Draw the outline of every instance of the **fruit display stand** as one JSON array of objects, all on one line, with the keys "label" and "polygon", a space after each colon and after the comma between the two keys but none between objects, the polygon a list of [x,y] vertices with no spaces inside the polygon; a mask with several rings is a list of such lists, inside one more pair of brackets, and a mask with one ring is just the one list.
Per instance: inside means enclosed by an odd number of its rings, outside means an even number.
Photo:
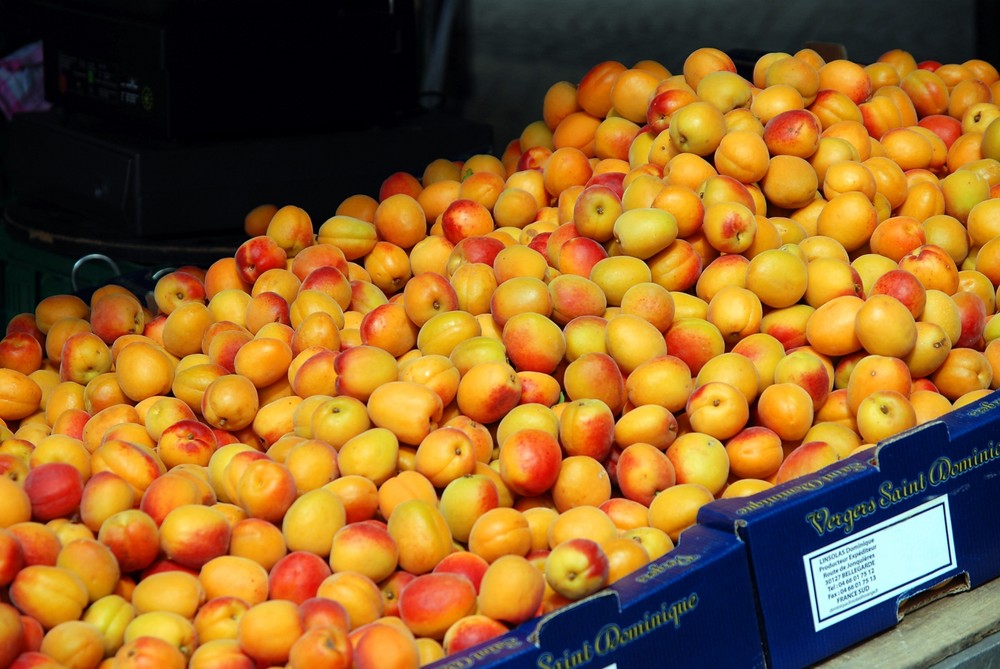
[{"label": "fruit display stand", "polygon": [[720,500],[702,508],[698,522],[733,532],[747,544],[769,665],[777,669],[808,665],[827,658],[896,624],[906,611],[950,593],[976,588],[1000,575],[1000,540],[982,510],[992,507],[1000,491],[1000,449],[995,440],[1000,413],[1000,394],[994,393],[942,417],[879,443],[874,456],[859,454],[810,475],[743,500]]}]

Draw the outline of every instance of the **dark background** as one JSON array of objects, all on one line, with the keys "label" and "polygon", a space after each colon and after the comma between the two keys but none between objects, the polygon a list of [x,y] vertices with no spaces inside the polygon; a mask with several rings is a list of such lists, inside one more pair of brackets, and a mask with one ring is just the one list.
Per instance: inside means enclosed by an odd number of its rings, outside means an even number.
[{"label": "dark background", "polygon": [[[574,0],[566,2],[534,2],[530,0],[469,0],[466,4],[467,41],[462,47],[468,55],[468,90],[463,113],[494,125],[498,144],[517,136],[526,124],[540,117],[542,98],[547,87],[558,80],[578,81],[590,66],[610,58],[630,65],[641,59],[657,59],[673,73],[679,72],[686,54],[702,46],[793,52],[809,41],[835,42],[845,45],[849,59],[866,65],[891,48],[908,49],[917,60],[934,59],[946,63],[986,56],[997,65],[1000,45],[995,38],[1000,3],[995,0],[836,0],[823,3],[811,0],[631,0],[627,3],[610,0]],[[977,20],[976,11],[993,14]]]},{"label": "dark background", "polygon": [[[851,60],[867,64],[891,47],[910,50],[916,58],[958,63],[974,56],[1000,62],[1000,44],[988,38],[1000,19],[996,0],[838,0],[834,2],[764,0],[576,0],[540,2],[536,0],[417,0],[421,52],[417,57],[424,58],[441,35],[439,19],[442,10],[453,9],[446,70],[439,99],[449,111],[493,126],[498,147],[519,134],[524,125],[540,117],[542,96],[549,85],[559,80],[578,81],[590,66],[611,58],[629,65],[640,59],[657,59],[673,72],[679,72],[685,56],[699,46],[793,52],[809,41],[843,43]],[[39,35],[42,28],[26,19],[29,0],[0,0],[0,57]],[[363,50],[363,36],[359,36],[359,50]]]},{"label": "dark background", "polygon": [[[849,59],[866,65],[891,48],[908,49],[917,60],[934,59],[948,64],[978,57],[1000,64],[1000,43],[988,38],[1000,20],[1000,3],[995,0],[838,0],[828,2],[768,0],[574,0],[541,2],[534,0],[413,0],[417,19],[414,64],[425,77],[414,86],[428,94],[419,98],[428,106],[493,128],[493,149],[496,154],[529,123],[540,118],[544,92],[558,80],[577,82],[593,64],[612,59],[630,65],[641,59],[656,59],[674,73],[680,72],[685,57],[698,47],[711,46],[726,50],[794,52],[811,41],[842,44]],[[341,35],[329,10],[379,0],[339,0],[322,9],[319,4],[275,5],[275,11],[302,22],[328,21],[329,40],[356,40],[357,59],[337,64],[346,71],[372,66],[365,35]],[[0,0],[0,57],[37,38],[46,30],[27,10],[34,0]],[[125,0],[125,6],[163,5],[225,7],[224,0]],[[318,85],[326,78],[339,76],[336,69],[303,58],[302,69],[316,72]],[[391,164],[373,166],[376,173],[386,175],[405,166],[407,146],[400,146]],[[276,48],[277,34],[247,40],[240,48],[264,50]],[[441,77],[429,77],[433,51],[444,46]],[[49,0],[70,4],[116,6],[117,0]],[[4,155],[6,120],[0,115],[0,164]],[[267,101],[260,90],[251,92],[250,105]],[[386,73],[382,85],[393,86],[393,73]],[[377,192],[378,182],[373,178],[367,192]],[[212,46],[206,45],[206,58],[213,59]],[[344,124],[331,121],[330,128],[342,129]],[[292,134],[296,131],[294,121],[287,126]],[[4,184],[0,173],[0,197]]]}]

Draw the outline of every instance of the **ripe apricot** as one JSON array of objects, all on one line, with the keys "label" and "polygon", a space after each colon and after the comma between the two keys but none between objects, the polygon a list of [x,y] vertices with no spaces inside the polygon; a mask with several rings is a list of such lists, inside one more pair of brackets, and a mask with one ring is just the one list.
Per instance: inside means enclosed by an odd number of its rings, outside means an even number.
[{"label": "ripe apricot", "polygon": [[714,154],[714,163],[720,174],[731,176],[746,184],[759,182],[767,171],[770,156],[763,138],[756,132],[750,130],[728,131],[720,142]]},{"label": "ripe apricot", "polygon": [[500,557],[490,564],[483,576],[478,595],[479,611],[490,618],[517,625],[534,616],[541,603],[545,588],[544,576],[540,570],[524,557],[517,555],[506,555]]},{"label": "ripe apricot", "polygon": [[877,294],[868,297],[856,313],[855,324],[855,332],[863,347],[871,354],[883,355],[902,358],[912,351],[917,339],[916,323],[911,312],[901,301],[891,295]]},{"label": "ripe apricot", "polygon": [[296,604],[288,600],[268,600],[254,605],[240,617],[237,627],[237,639],[243,652],[258,662],[264,664],[279,664],[287,662],[290,650],[295,641],[305,632],[301,614]]},{"label": "ripe apricot", "polygon": [[812,398],[802,386],[790,382],[774,383],[762,391],[758,399],[757,411],[759,423],[775,432],[785,441],[792,441],[802,438],[813,423],[814,411]]},{"label": "ripe apricot", "polygon": [[427,477],[436,488],[444,488],[457,478],[472,474],[475,468],[476,454],[472,439],[456,427],[440,427],[428,433],[417,447],[414,462],[415,470]]},{"label": "ripe apricot", "polygon": [[611,498],[612,493],[611,482],[606,470],[600,461],[588,455],[577,455],[564,458],[557,478],[551,489],[554,504],[559,511],[576,506],[585,505],[597,506]]},{"label": "ripe apricot", "polygon": [[828,201],[820,212],[817,222],[817,233],[835,239],[849,252],[856,250],[868,242],[878,224],[877,212],[870,199],[862,191],[847,191],[836,195]]},{"label": "ripe apricot", "polygon": [[640,68],[630,68],[619,73],[612,85],[610,95],[612,107],[624,117],[634,122],[645,122],[648,102],[655,90],[661,79],[656,73]]},{"label": "ripe apricot", "polygon": [[677,543],[682,532],[695,523],[697,513],[700,508],[714,499],[710,491],[702,485],[697,483],[685,483],[673,486],[657,494],[649,506],[649,525],[666,533],[673,543]]},{"label": "ripe apricot", "polygon": [[720,71],[736,72],[735,64],[727,53],[714,47],[700,47],[688,54],[684,60],[682,67],[684,79],[689,86],[696,90],[701,80],[711,72]]},{"label": "ripe apricot", "polygon": [[802,109],[806,106],[803,97],[796,87],[785,83],[776,83],[757,92],[752,99],[750,108],[753,114],[764,124],[783,112]]},{"label": "ripe apricot", "polygon": [[542,106],[542,117],[547,126],[553,130],[566,115],[580,109],[577,97],[576,85],[567,81],[558,81],[549,86],[543,97]]},{"label": "ripe apricot", "polygon": [[357,669],[403,669],[420,665],[420,645],[409,630],[389,623],[374,622],[361,628],[357,632],[353,650],[354,663]]},{"label": "ripe apricot", "polygon": [[[586,153],[577,146],[569,145],[557,148],[545,163],[542,172],[546,192],[553,197],[557,197],[567,188],[574,185],[583,185],[589,180],[593,173],[593,169]],[[569,119],[564,119],[561,125],[566,124]],[[571,115],[570,119],[578,117]]]},{"label": "ripe apricot", "polygon": [[804,206],[815,198],[819,185],[817,176],[811,165],[803,158],[790,155],[779,155],[771,157],[767,171],[759,183],[768,200],[777,206],[792,209]]},{"label": "ripe apricot", "polygon": [[413,499],[401,502],[393,509],[388,518],[388,532],[398,546],[400,567],[414,574],[428,573],[438,561],[453,550],[451,532],[444,517],[436,507],[423,500]]},{"label": "ripe apricot", "polygon": [[583,110],[595,117],[604,118],[612,107],[612,93],[615,83],[621,74],[627,70],[627,66],[617,61],[609,60],[595,64],[582,77],[577,87],[576,96],[577,102]]},{"label": "ripe apricot", "polygon": [[911,128],[901,127],[888,131],[880,138],[880,142],[885,152],[885,156],[897,163],[903,170],[927,168],[931,166],[933,155],[933,148],[929,139]]},{"label": "ripe apricot", "polygon": [[468,547],[471,552],[481,557],[491,564],[506,555],[526,556],[532,545],[532,533],[527,519],[522,512],[516,509],[502,506],[487,511],[474,523],[469,534]]},{"label": "ripe apricot", "polygon": [[872,90],[871,78],[864,66],[846,59],[834,59],[824,64],[818,71],[820,89],[831,89],[843,92],[857,104],[861,104],[871,96]]}]

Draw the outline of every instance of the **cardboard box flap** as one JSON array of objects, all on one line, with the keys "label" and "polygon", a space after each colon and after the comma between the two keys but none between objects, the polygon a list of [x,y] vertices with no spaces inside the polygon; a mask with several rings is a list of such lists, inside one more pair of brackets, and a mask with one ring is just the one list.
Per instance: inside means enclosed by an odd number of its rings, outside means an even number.
[{"label": "cardboard box flap", "polygon": [[698,523],[736,533],[742,540],[746,541],[746,527],[750,522],[759,523],[770,516],[786,516],[788,508],[814,504],[818,494],[846,487],[857,486],[859,477],[878,473],[869,454],[858,454],[827,466],[816,473],[801,477],[747,497],[723,498],[714,501],[699,510]]},{"label": "cardboard box flap", "polygon": [[874,464],[889,478],[908,469],[913,461],[924,460],[949,469],[938,472],[936,476],[948,478],[969,472],[993,460],[1000,459],[1000,448],[990,436],[998,433],[996,424],[1000,417],[1000,392],[994,392],[980,401],[959,408],[937,419],[896,435],[878,444]]},{"label": "cardboard box flap", "polygon": [[965,405],[945,414],[935,421],[944,423],[953,442],[962,439],[979,439],[978,434],[998,434],[996,422],[1000,419],[1000,391],[994,389],[992,393],[978,400]]},{"label": "cardboard box flap", "polygon": [[[595,629],[608,622],[619,620],[621,609],[618,591],[607,589],[599,592],[587,598],[570,604],[542,617],[527,638],[539,649],[553,649],[565,645],[565,640],[580,636],[583,620]],[[581,647],[585,649],[591,645],[585,640]],[[566,649],[567,656],[574,653]],[[591,655],[585,651],[583,655]]]}]

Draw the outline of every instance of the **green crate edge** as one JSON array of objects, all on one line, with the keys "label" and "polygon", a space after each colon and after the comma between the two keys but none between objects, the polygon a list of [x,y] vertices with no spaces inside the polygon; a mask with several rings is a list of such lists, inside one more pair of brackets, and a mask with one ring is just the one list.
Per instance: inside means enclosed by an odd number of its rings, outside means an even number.
[{"label": "green crate edge", "polygon": [[118,274],[107,262],[95,261],[81,264],[76,273],[78,286],[75,291],[72,282],[73,268],[79,259],[51,252],[12,238],[4,226],[0,223],[0,293],[2,300],[0,315],[5,326],[17,314],[27,312],[33,313],[38,302],[47,297],[59,294],[71,294],[80,290],[98,287],[109,283],[122,273],[138,270],[143,266],[111,257],[118,269]]}]

